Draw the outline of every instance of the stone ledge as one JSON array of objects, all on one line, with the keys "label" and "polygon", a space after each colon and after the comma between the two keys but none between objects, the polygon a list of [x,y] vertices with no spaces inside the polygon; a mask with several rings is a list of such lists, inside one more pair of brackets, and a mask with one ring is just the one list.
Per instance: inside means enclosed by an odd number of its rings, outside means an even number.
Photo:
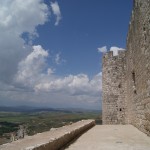
[{"label": "stone ledge", "polygon": [[33,136],[29,136],[24,139],[12,142],[12,143],[5,144],[0,146],[0,150],[56,150],[63,147],[81,134],[85,132],[87,130],[91,128],[95,125],[95,121],[93,120],[83,120],[76,123],[74,123],[71,125],[60,127],[61,128],[52,129],[49,131],[37,134]]}]

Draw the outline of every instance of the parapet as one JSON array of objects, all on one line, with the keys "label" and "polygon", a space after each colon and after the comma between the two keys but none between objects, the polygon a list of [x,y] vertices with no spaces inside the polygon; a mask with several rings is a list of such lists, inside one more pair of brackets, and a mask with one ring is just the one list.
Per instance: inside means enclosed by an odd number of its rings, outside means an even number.
[{"label": "parapet", "polygon": [[103,59],[108,59],[114,57],[113,55],[113,51],[109,51],[109,52],[103,54]]},{"label": "parapet", "polygon": [[63,147],[74,139],[76,138],[95,125],[95,121],[93,120],[83,120],[78,122],[67,126],[59,127],[61,128],[51,129],[50,131],[37,134],[33,136],[29,136],[24,138],[24,139],[12,142],[12,143],[5,144],[0,146],[0,150],[57,150]]},{"label": "parapet", "polygon": [[114,59],[119,58],[125,57],[126,55],[126,50],[119,50],[118,53],[119,54],[115,56],[113,55],[113,51],[110,51],[104,54],[103,56],[103,60],[107,60],[105,61],[113,59],[114,57]]}]

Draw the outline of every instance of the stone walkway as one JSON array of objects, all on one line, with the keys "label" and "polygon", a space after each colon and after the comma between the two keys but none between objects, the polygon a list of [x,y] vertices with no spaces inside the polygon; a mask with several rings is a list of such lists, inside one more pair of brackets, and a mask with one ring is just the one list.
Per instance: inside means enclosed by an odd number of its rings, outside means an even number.
[{"label": "stone walkway", "polygon": [[131,125],[97,125],[90,130],[84,134],[79,138],[72,144],[67,148],[65,149],[68,150],[150,150],[150,137],[149,137]]}]

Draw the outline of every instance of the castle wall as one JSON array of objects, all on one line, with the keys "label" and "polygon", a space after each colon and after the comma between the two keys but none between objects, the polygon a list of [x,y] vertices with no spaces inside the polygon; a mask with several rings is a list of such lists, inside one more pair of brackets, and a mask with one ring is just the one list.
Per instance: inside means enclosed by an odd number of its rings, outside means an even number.
[{"label": "castle wall", "polygon": [[125,96],[126,89],[125,88],[126,82],[124,82],[126,77],[126,64],[125,66],[126,60],[126,52],[124,51],[120,51],[118,55],[119,56],[113,56],[113,52],[106,53],[103,57],[103,71],[102,69],[103,75],[103,80],[102,78],[103,84],[102,83],[103,88],[103,92],[102,96],[103,98],[102,107],[103,107],[102,111],[103,115],[102,114],[103,120],[103,124],[125,124],[126,109],[127,109],[126,105]]},{"label": "castle wall", "polygon": [[113,56],[112,52],[106,53],[103,57],[103,71],[102,69],[103,75],[103,95],[102,93],[103,101],[103,124],[131,124],[135,126],[142,131],[149,135],[150,135],[150,0],[134,0],[134,5],[132,13],[131,20],[129,27],[129,30],[127,38],[127,51],[123,53],[122,52],[117,56]]},{"label": "castle wall", "polygon": [[127,39],[127,48],[126,46],[127,52],[121,53],[117,56],[112,56],[112,52],[107,53],[103,57],[103,71],[102,69],[103,75],[103,124],[131,124],[147,134],[150,135],[150,0],[134,0],[134,5],[131,18]]},{"label": "castle wall", "polygon": [[132,124],[142,131],[150,135],[150,0],[135,0],[134,3],[134,7],[132,12],[132,16],[130,24],[129,29],[127,40],[127,91],[128,109],[128,113],[127,117],[130,123]]}]

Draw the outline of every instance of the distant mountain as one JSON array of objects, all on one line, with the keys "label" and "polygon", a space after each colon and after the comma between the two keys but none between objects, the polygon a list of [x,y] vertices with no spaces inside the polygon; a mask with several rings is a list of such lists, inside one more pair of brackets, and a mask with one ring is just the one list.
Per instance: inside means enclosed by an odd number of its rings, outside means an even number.
[{"label": "distant mountain", "polygon": [[4,111],[5,112],[33,112],[48,111],[58,111],[52,108],[39,108],[27,106],[18,106],[14,107],[8,106],[0,106],[0,112]]},{"label": "distant mountain", "polygon": [[63,112],[67,113],[74,112],[80,112],[78,113],[83,112],[102,112],[98,110],[91,110],[79,108],[44,108],[28,106],[0,106],[0,112],[45,112],[43,111],[48,112]]}]

